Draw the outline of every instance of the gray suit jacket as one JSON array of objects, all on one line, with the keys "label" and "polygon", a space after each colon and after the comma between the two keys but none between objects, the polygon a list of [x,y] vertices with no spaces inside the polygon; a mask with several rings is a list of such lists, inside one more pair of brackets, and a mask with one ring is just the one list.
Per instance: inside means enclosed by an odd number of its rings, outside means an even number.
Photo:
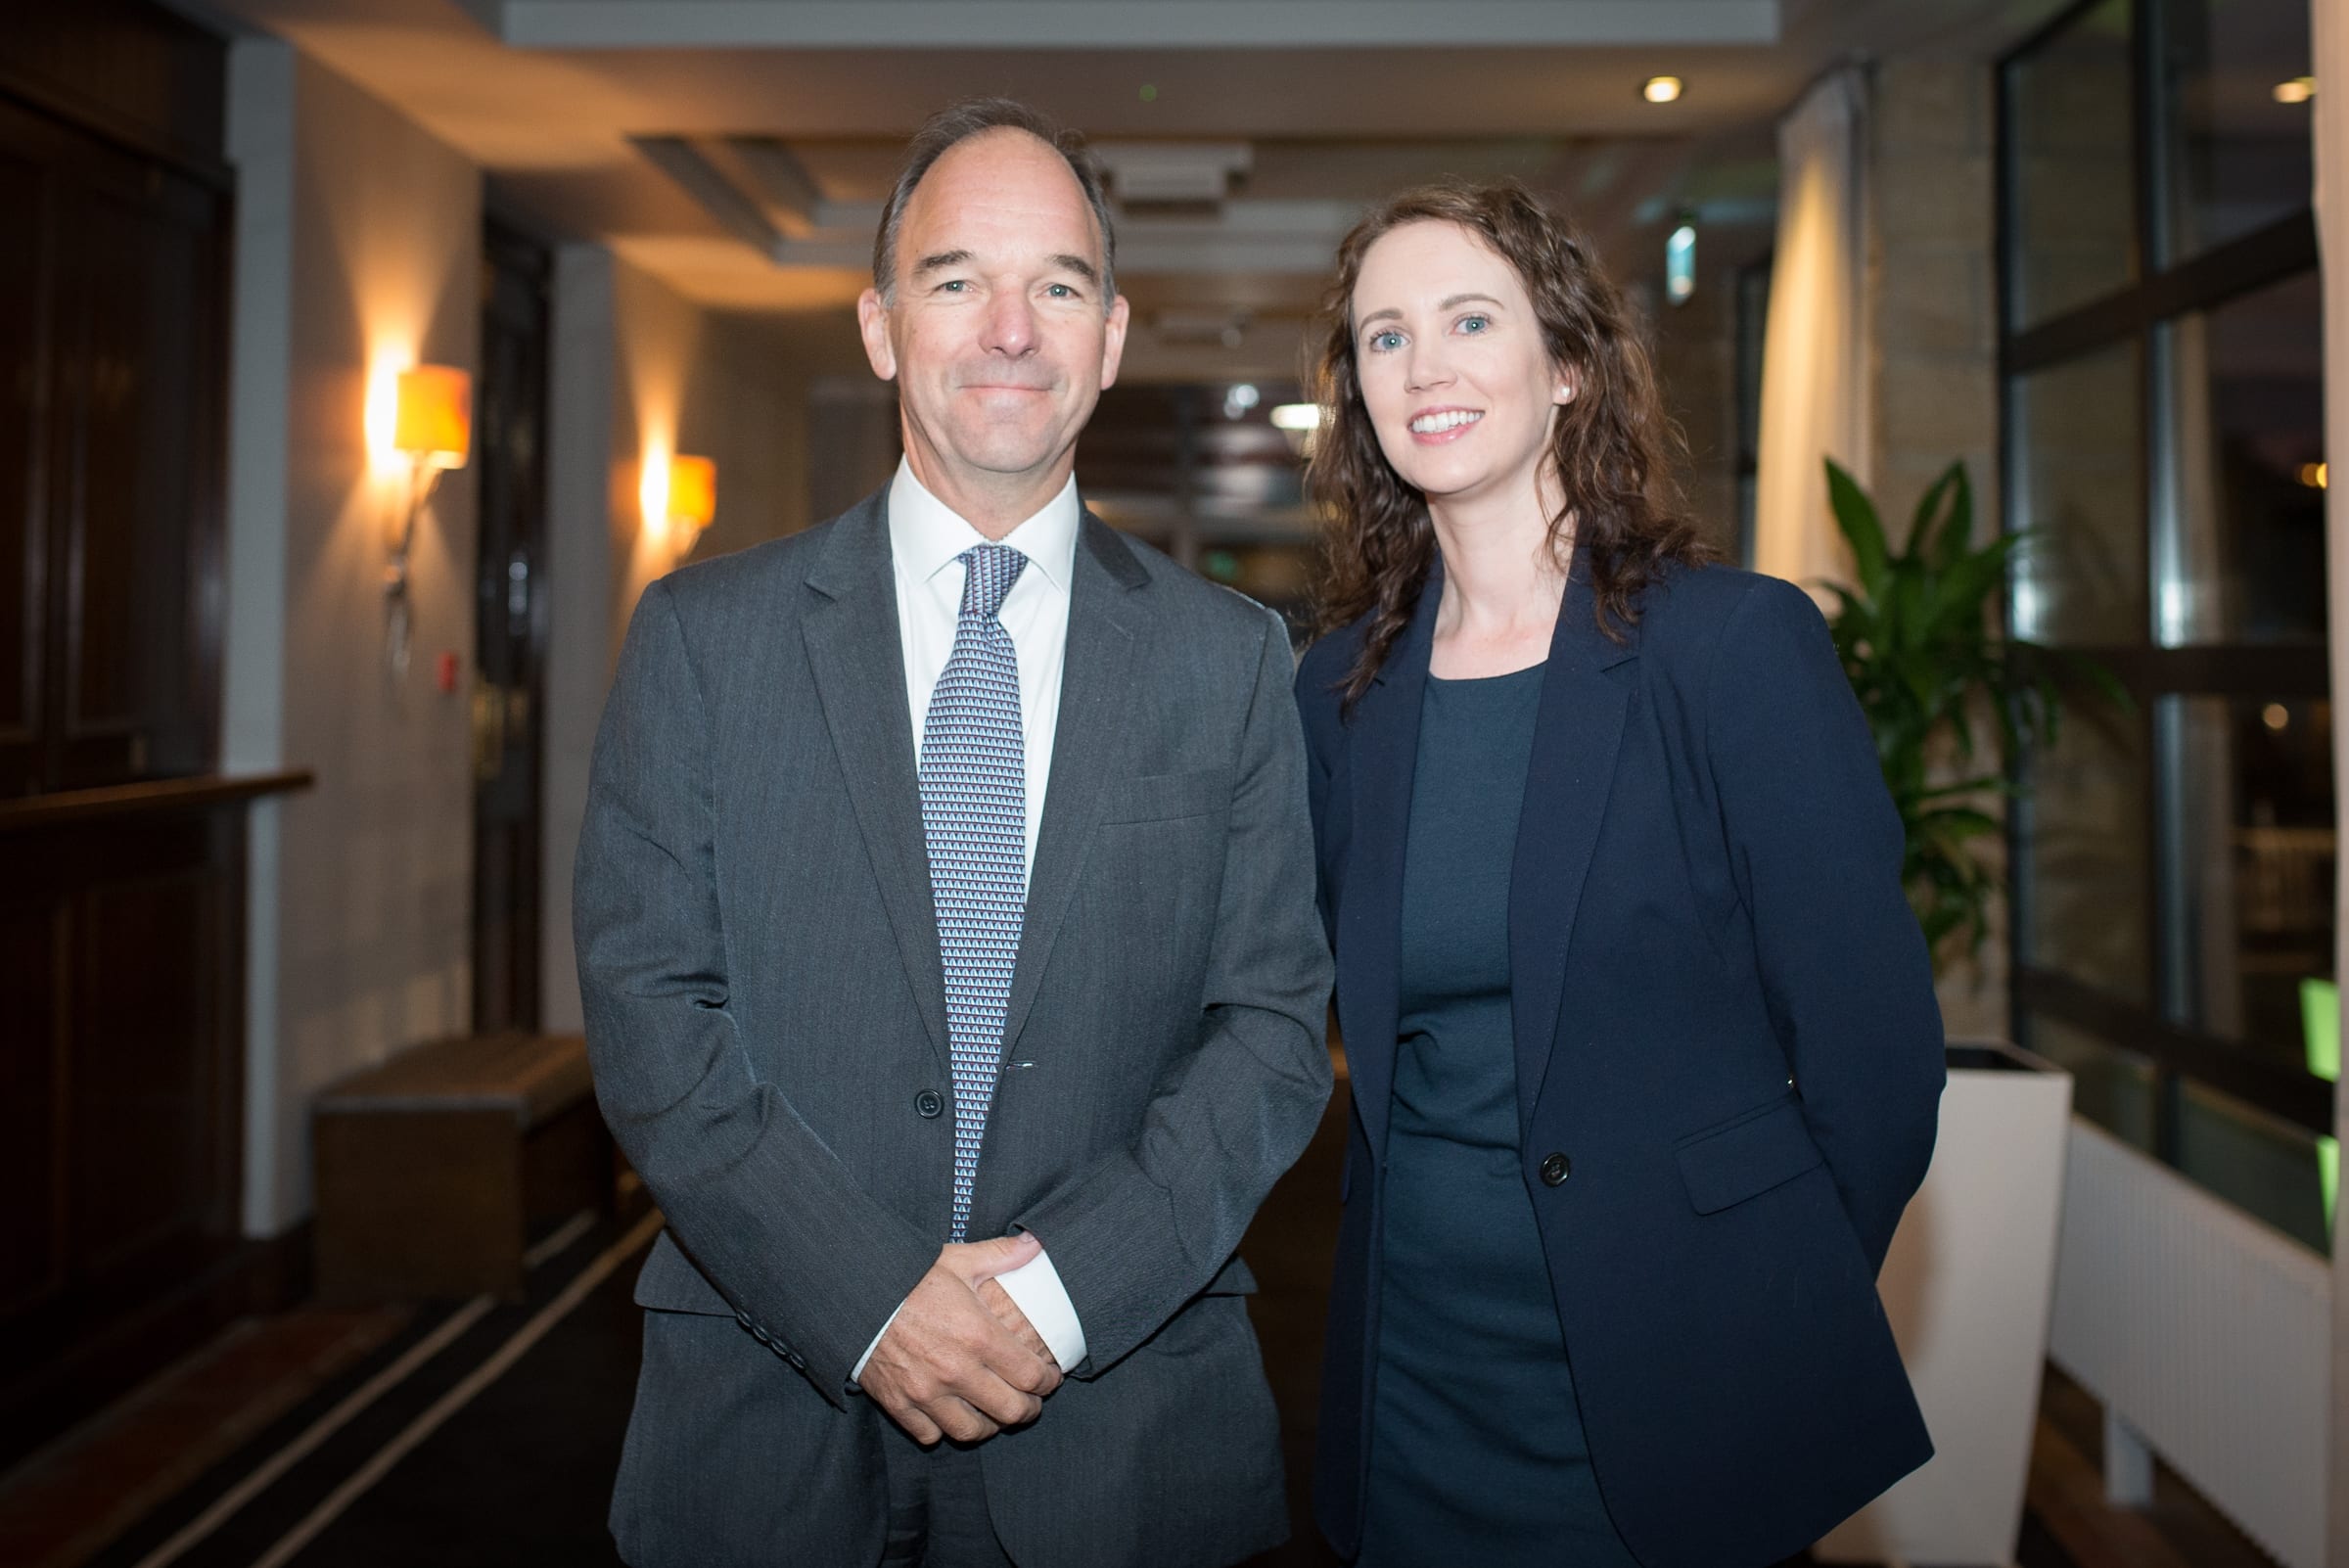
[{"label": "gray suit jacket", "polygon": [[[646,1358],[611,1516],[622,1553],[640,1568],[873,1562],[886,1525],[882,1411],[848,1386],[852,1365],[947,1238],[952,1117],[919,1114],[950,1091],[943,978],[926,861],[882,495],[826,526],[678,572],[648,588],[631,623],[596,748],[576,881],[575,918],[588,1040],[602,1111],[668,1221],[640,1279]],[[1286,1533],[1274,1417],[1242,1297],[1254,1284],[1233,1251],[1262,1197],[1307,1142],[1331,1086],[1322,1032],[1331,971],[1319,923],[1289,649],[1278,619],[1085,517],[1079,536],[1057,735],[970,1235],[1036,1232],[1084,1324],[1089,1356],[1031,1424],[980,1449],[995,1528],[1021,1568],[1229,1563]]]}]

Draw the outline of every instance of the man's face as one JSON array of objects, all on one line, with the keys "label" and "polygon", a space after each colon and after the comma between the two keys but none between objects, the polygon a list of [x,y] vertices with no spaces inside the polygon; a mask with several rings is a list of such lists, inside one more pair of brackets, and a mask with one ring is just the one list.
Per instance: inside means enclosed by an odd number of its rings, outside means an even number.
[{"label": "man's face", "polygon": [[928,170],[904,208],[895,252],[895,300],[886,305],[869,290],[858,302],[863,339],[876,375],[898,382],[909,459],[925,484],[947,500],[973,494],[1044,498],[1066,479],[1079,434],[1120,362],[1128,315],[1127,300],[1103,301],[1101,244],[1090,207],[1059,153],[1024,131],[997,128],[969,138],[949,150]]}]

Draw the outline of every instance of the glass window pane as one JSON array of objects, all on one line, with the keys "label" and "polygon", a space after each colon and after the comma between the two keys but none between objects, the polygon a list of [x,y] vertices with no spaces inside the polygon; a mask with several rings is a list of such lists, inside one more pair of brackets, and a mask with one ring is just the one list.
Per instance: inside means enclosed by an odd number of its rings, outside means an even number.
[{"label": "glass window pane", "polygon": [[2137,276],[2136,170],[2130,0],[2106,0],[2009,67],[2006,138],[2014,201],[2007,245],[2012,248],[2007,307],[2011,326],[2027,328],[2112,294]]},{"label": "glass window pane", "polygon": [[2152,1006],[2150,941],[2150,785],[2145,715],[2078,709],[2066,713],[2055,745],[2033,760],[2027,776],[2025,860],[2028,911],[2025,961],[2035,968],[2055,971],[2142,1005]]},{"label": "glass window pane", "polygon": [[2305,0],[2166,0],[2163,62],[2166,107],[2167,238],[2171,264],[2309,208],[2311,200],[2313,97],[2300,90],[2311,72],[2310,8]]},{"label": "glass window pane", "polygon": [[2187,1016],[2202,1030],[2270,1056],[2280,1066],[2305,1070],[2309,1065],[2302,1022],[2302,983],[2333,978],[2335,848],[2330,705],[2325,700],[2181,697],[2176,788],[2180,806],[2181,917],[2176,963],[2186,978]]},{"label": "glass window pane", "polygon": [[2312,271],[2204,312],[2183,316],[2166,328],[2165,357],[2178,438],[2165,457],[2174,503],[2174,538],[2160,550],[2159,637],[2165,644],[2323,642],[2326,633],[2321,296],[2317,273]]},{"label": "glass window pane", "polygon": [[2150,1062],[2096,1036],[2043,1013],[2033,1013],[2023,1020],[2029,1048],[2074,1074],[2073,1111],[2143,1152],[2153,1153],[2155,1138],[2155,1075]]},{"label": "glass window pane", "polygon": [[2191,1180],[2321,1253],[2330,1254],[2326,1169],[2334,1158],[2325,1150],[2327,1140],[2189,1080],[2184,1083],[2179,1124],[2178,1169]]},{"label": "glass window pane", "polygon": [[2147,639],[2147,522],[2144,502],[2142,346],[2135,339],[2014,381],[2009,402],[2014,429],[2013,525],[2037,532],[2020,553],[2013,576],[2011,623],[2015,635],[2050,643],[2138,645]]}]

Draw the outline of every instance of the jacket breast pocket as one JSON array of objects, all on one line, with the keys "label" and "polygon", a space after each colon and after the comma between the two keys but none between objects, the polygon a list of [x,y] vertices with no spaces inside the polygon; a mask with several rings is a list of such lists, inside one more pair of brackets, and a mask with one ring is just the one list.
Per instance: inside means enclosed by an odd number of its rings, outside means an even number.
[{"label": "jacket breast pocket", "polygon": [[1213,768],[1131,778],[1115,785],[1109,794],[1103,823],[1126,823],[1173,820],[1210,814],[1227,808],[1231,796],[1231,777],[1228,770]]},{"label": "jacket breast pocket", "polygon": [[1727,1123],[1683,1138],[1676,1147],[1676,1156],[1686,1191],[1697,1214],[1712,1214],[1754,1198],[1822,1164],[1824,1158],[1806,1128],[1799,1101],[1790,1092],[1781,1099],[1741,1114]]}]

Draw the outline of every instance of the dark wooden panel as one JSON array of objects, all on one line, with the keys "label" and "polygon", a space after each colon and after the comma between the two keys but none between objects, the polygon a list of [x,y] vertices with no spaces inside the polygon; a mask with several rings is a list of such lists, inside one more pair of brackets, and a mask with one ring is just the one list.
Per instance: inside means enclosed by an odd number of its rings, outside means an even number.
[{"label": "dark wooden panel", "polygon": [[474,1028],[481,1033],[535,1028],[539,1019],[540,858],[543,760],[543,660],[549,606],[545,540],[546,378],[551,330],[549,254],[527,237],[492,222],[484,235],[481,396],[477,403],[478,518],[473,932]]},{"label": "dark wooden panel", "polygon": [[312,771],[299,768],[260,773],[198,776],[59,792],[19,801],[0,800],[0,845],[11,835],[106,819],[156,818],[196,813],[271,795],[306,790],[315,782]]},{"label": "dark wooden panel", "polygon": [[0,1206],[0,1317],[55,1295],[62,1288],[65,1266],[61,1126],[65,1013],[60,977],[64,935],[62,909],[50,900],[11,892],[0,907],[0,1192],[11,1195]]},{"label": "dark wooden panel", "polygon": [[0,209],[19,218],[0,226],[0,798],[23,791],[33,776],[38,716],[35,700],[39,677],[41,553],[44,541],[41,473],[37,465],[44,427],[44,300],[49,225],[43,218],[47,184],[38,165],[0,143]]},{"label": "dark wooden panel", "polygon": [[[243,805],[191,812],[0,834],[9,873],[0,907],[7,992],[0,1022],[0,1071],[46,1101],[41,1131],[27,1134],[38,1161],[10,1146],[6,1153],[12,1220],[6,1299],[0,1303],[0,1411],[49,1375],[49,1361],[100,1341],[155,1301],[197,1288],[236,1247],[241,1096],[244,864]],[[12,1144],[32,1119],[10,1096],[0,1121]]]},{"label": "dark wooden panel", "polygon": [[99,188],[75,205],[61,315],[78,329],[62,377],[60,543],[69,554],[62,786],[200,770],[207,751],[201,725],[209,703],[203,683],[191,686],[193,640],[190,594],[196,523],[203,517],[208,480],[207,392],[215,376],[203,351],[211,294],[209,199],[160,178],[135,195]]},{"label": "dark wooden panel", "polygon": [[217,1086],[214,912],[217,877],[195,857],[180,870],[97,886],[81,894],[74,923],[76,981],[71,1104],[71,1230],[76,1272],[98,1280],[217,1222],[220,1195],[212,1114]]},{"label": "dark wooden panel", "polygon": [[71,4],[16,3],[6,6],[6,25],[0,25],[0,87],[131,147],[169,158],[191,169],[224,180],[221,159],[225,119],[226,42],[175,14],[142,0],[72,0]]},{"label": "dark wooden panel", "polygon": [[0,552],[10,562],[0,587],[11,606],[0,633],[12,650],[0,671],[19,699],[0,703],[0,798],[207,771],[216,753],[225,425],[226,258],[229,205],[217,190],[173,165],[0,96],[0,196],[11,218],[0,235],[0,363],[12,372],[0,407]]}]

